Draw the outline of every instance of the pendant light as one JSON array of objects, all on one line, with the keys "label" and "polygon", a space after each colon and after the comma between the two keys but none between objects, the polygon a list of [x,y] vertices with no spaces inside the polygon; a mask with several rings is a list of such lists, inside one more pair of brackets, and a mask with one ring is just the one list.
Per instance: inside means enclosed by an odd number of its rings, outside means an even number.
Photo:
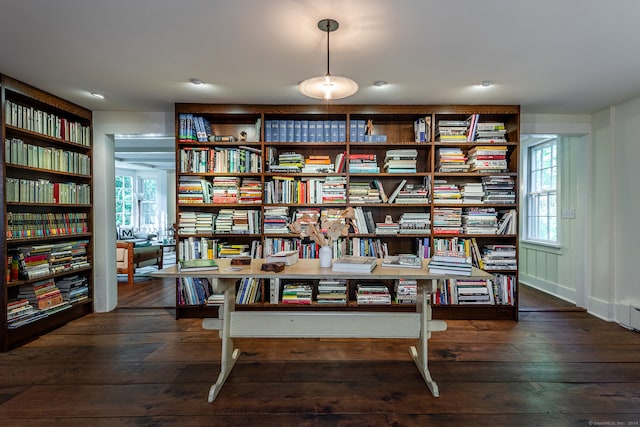
[{"label": "pendant light", "polygon": [[298,87],[301,93],[312,98],[330,100],[340,99],[348,97],[356,93],[358,89],[358,84],[354,81],[347,77],[335,76],[330,73],[330,57],[329,38],[330,32],[337,30],[339,26],[338,22],[332,19],[324,19],[318,22],[318,28],[322,31],[326,31],[327,35],[327,70],[326,75],[309,78],[299,83]]}]

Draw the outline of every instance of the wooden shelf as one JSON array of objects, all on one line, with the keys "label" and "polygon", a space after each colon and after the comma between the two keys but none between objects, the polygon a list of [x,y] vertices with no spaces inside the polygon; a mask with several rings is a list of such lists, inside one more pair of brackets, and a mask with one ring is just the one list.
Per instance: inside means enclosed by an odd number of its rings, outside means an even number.
[{"label": "wooden shelf", "polygon": [[[375,222],[383,222],[386,215],[391,215],[396,222],[403,212],[429,212],[433,223],[434,209],[442,207],[469,208],[493,208],[500,211],[518,209],[517,189],[520,129],[520,107],[515,105],[333,105],[323,108],[313,105],[237,105],[176,103],[175,108],[176,152],[188,148],[249,146],[261,150],[262,162],[261,172],[245,173],[177,173],[176,184],[182,176],[197,176],[209,180],[216,176],[230,176],[255,179],[263,185],[263,203],[250,205],[236,204],[186,204],[177,202],[177,213],[198,211],[214,213],[221,209],[259,209],[263,221],[265,208],[281,207],[286,209],[290,218],[296,208],[330,208],[359,207],[372,212]],[[420,185],[426,181],[431,187],[435,179],[448,179],[457,183],[481,182],[482,178],[495,175],[513,178],[516,182],[516,202],[508,204],[492,203],[457,204],[434,203],[432,197],[428,203],[359,203],[348,200],[337,203],[299,203],[265,202],[264,186],[276,176],[290,178],[296,182],[337,176],[345,178],[347,189],[350,183],[380,180],[389,196],[402,179],[407,179],[409,184]],[[339,153],[354,154],[375,153],[381,173],[350,173],[347,159],[344,171],[332,173],[273,172],[268,170],[267,157],[284,152],[294,152],[304,155],[328,155],[332,162]],[[472,147],[486,145],[507,146],[508,172],[436,172],[438,148],[455,147],[467,150]],[[492,143],[482,142],[436,142],[436,129],[438,120],[466,120],[472,114],[480,114],[480,121],[499,121],[505,123],[507,142]],[[340,121],[346,124],[346,137],[343,142],[312,140],[308,142],[293,142],[274,139],[267,129],[268,122],[273,120],[286,121]],[[350,233],[347,238],[378,239],[387,245],[391,254],[416,252],[418,240],[427,239],[433,250],[433,239],[442,238],[476,239],[481,248],[486,244],[518,244],[518,234],[498,235],[472,234],[434,234],[432,225],[430,233],[386,235],[373,233],[359,234]],[[187,142],[180,139],[180,117],[184,114],[204,117],[210,124],[214,135],[233,135],[237,138],[242,130],[255,140],[226,143],[212,142]],[[459,305],[433,307],[437,317],[460,318],[517,319],[517,286],[513,306]],[[386,149],[416,149],[418,153],[416,173],[387,173],[383,166]],[[386,142],[360,142],[351,139],[350,123],[369,119],[373,122],[375,135],[386,135]],[[266,233],[261,231],[250,235],[213,235],[212,238],[224,239],[231,243],[255,240],[264,245],[266,239],[298,239],[294,234]],[[258,304],[238,305],[239,310],[265,309],[270,310],[323,310],[315,305],[298,307],[268,304],[268,293],[263,283],[261,300]],[[432,122],[427,142],[414,142],[414,120],[426,117]],[[397,306],[357,307],[354,303],[341,307],[332,305],[330,309],[349,310],[398,310]],[[193,306],[180,306],[176,316],[198,316],[207,307]],[[517,271],[501,271],[501,273],[514,275],[517,283]],[[258,120],[261,125],[260,130],[256,135],[255,124]],[[177,238],[195,237],[182,235]]]},{"label": "wooden shelf", "polygon": [[[44,274],[41,278],[10,280],[3,274],[2,291],[0,295],[0,350],[5,351],[29,341],[70,321],[93,311],[93,206],[91,194],[87,194],[88,199],[69,198],[64,200],[79,201],[83,203],[55,203],[52,195],[57,183],[68,183],[72,181],[83,186],[83,190],[93,191],[92,174],[69,172],[49,168],[56,165],[56,156],[78,159],[78,163],[72,163],[73,168],[64,163],[59,163],[59,168],[83,172],[91,169],[92,143],[92,115],[91,111],[4,75],[0,75],[1,134],[10,142],[2,153],[2,162],[5,172],[5,177],[30,181],[41,185],[38,199],[34,197],[18,202],[3,200],[1,204],[3,217],[12,219],[1,224],[0,233],[4,236],[0,264],[7,266],[11,260],[20,265],[19,254],[25,255],[25,247],[34,246],[40,248],[77,241],[86,241],[86,259],[91,264],[87,267],[67,268],[63,272]],[[15,328],[10,328],[7,321],[8,303],[18,299],[21,288],[49,280],[57,286],[61,279],[78,275],[84,278],[89,289],[88,298],[63,310]],[[9,233],[27,219],[31,225],[38,223],[43,230],[54,225],[45,225],[45,219],[59,219],[61,227],[67,213],[80,215],[87,228],[87,232],[44,235],[35,237],[10,239],[6,237]],[[2,193],[7,197],[8,184],[4,184],[6,190]],[[54,124],[45,130],[44,123]]]}]

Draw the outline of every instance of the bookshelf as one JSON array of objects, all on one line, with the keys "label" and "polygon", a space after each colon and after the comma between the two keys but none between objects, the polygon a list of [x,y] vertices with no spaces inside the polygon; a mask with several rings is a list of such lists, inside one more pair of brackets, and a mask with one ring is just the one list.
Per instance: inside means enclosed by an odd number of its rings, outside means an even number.
[{"label": "bookshelf", "polygon": [[0,257],[5,268],[0,305],[2,351],[14,348],[72,320],[92,312],[93,302],[92,178],[91,173],[92,141],[92,113],[88,110],[7,76],[0,75],[1,130],[4,147],[2,158],[2,207],[4,220],[2,224],[3,246]]},{"label": "bookshelf", "polygon": [[[318,247],[287,232],[286,223],[305,213],[331,214],[327,210],[352,207],[358,211],[357,220],[349,235],[334,245],[334,257],[344,254],[371,255],[413,253],[427,258],[440,244],[466,246],[470,252],[474,242],[478,256],[473,259],[478,266],[487,248],[511,247],[517,252],[517,227],[508,234],[489,233],[474,226],[482,214],[492,216],[494,231],[508,212],[518,212],[519,105],[234,105],[177,103],[175,109],[177,168],[178,256],[226,256],[218,252],[245,251],[258,258],[279,250],[299,249],[302,258],[317,256]],[[433,299],[434,317],[453,319],[517,319],[517,267],[496,267],[493,263],[491,273],[499,274],[510,289],[493,303],[460,304],[440,294]],[[356,303],[357,283],[348,283],[346,305],[317,304],[317,283],[313,283],[313,303],[300,308],[271,299],[271,281],[260,280],[250,302],[238,305],[239,310],[290,309],[319,310],[327,309],[360,310],[415,311],[415,305],[394,303],[386,306],[363,306]],[[181,285],[178,281],[176,317],[198,317],[216,308],[180,303]],[[465,169],[442,165],[442,155],[451,148],[466,165],[473,156],[474,162]],[[442,229],[434,220],[452,210],[461,218],[458,229]],[[236,152],[236,162],[214,169],[204,159],[228,158],[227,152]],[[458,189],[455,198],[434,197],[434,192],[443,182]],[[465,123],[465,136],[473,126],[473,137],[462,140],[455,130],[445,130],[445,123]],[[512,190],[496,189],[492,198],[481,193],[492,179],[512,186]],[[191,139],[187,128],[196,116],[205,119],[198,126],[203,133],[200,141]],[[241,199],[242,187],[254,190],[254,198]],[[498,154],[485,154],[486,145],[498,149]],[[442,291],[455,289],[455,284],[443,282]],[[398,284],[388,280],[385,284],[393,293]],[[492,125],[504,129],[490,133]],[[199,221],[205,225],[196,231],[195,224]],[[418,134],[422,125],[425,129],[424,138]],[[499,196],[509,191],[506,201]],[[198,181],[189,192],[189,184]]]}]

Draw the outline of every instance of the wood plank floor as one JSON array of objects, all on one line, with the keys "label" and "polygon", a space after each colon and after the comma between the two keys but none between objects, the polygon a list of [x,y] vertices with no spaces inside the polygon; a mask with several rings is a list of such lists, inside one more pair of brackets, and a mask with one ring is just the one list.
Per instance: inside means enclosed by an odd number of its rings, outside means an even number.
[{"label": "wood plank floor", "polygon": [[[640,334],[569,308],[565,310],[529,310],[520,313],[520,321],[448,321],[448,331],[435,333],[429,342],[430,370],[440,389],[441,398],[431,396],[407,351],[413,340],[265,339],[235,339],[235,344],[243,353],[215,403],[206,402],[207,391],[217,375],[221,344],[216,331],[204,331],[198,319],[174,319],[174,310],[165,308],[132,309],[123,307],[109,313],[95,313],[72,322],[20,348],[0,355],[0,426],[139,426],[144,425],[199,426],[423,426],[427,425],[532,426],[640,425]],[[532,298],[535,304],[550,304],[543,295]]]}]

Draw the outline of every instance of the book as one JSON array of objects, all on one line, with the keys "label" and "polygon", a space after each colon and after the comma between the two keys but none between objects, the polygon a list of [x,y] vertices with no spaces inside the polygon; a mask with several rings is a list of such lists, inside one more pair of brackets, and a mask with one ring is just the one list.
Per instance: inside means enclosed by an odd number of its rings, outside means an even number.
[{"label": "book", "polygon": [[182,260],[178,262],[178,270],[182,272],[187,271],[194,271],[215,270],[219,269],[216,260],[210,259],[192,259],[190,260]]},{"label": "book", "polygon": [[409,254],[401,254],[403,255],[390,256],[384,257],[381,264],[384,267],[411,268],[419,269],[422,268],[422,262],[420,258],[415,255]]},{"label": "book", "polygon": [[333,261],[332,267],[332,271],[343,272],[371,273],[377,265],[377,261],[375,257],[367,257],[361,256],[345,255]]},{"label": "book", "polygon": [[396,198],[404,186],[407,182],[407,180],[405,179],[403,179],[394,190],[390,196],[388,198],[388,203],[393,203]]},{"label": "book", "polygon": [[290,250],[286,251],[282,251],[276,252],[266,257],[266,263],[277,262],[284,262],[288,266],[295,264],[299,260],[299,255],[297,250]]}]

